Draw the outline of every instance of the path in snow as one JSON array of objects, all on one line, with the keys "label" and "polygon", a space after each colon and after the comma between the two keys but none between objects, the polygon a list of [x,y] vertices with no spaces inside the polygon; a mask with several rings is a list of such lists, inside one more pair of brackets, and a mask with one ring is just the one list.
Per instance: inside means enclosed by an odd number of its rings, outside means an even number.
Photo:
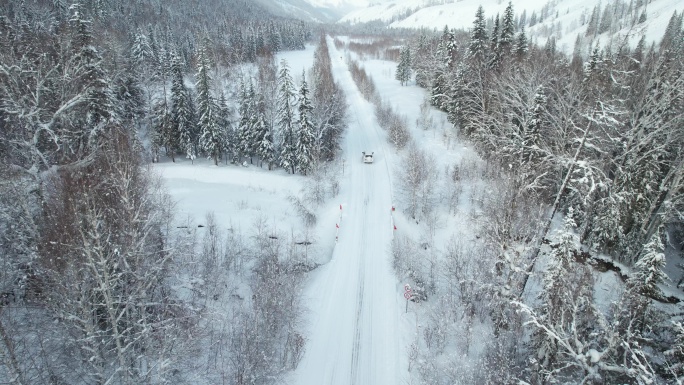
[{"label": "path in snow", "polygon": [[[390,248],[393,229],[391,222],[391,196],[390,177],[385,155],[386,142],[376,121],[372,105],[363,99],[333,41],[328,39],[334,77],[345,91],[349,107],[349,125],[343,148],[347,166],[342,187],[343,214],[339,232],[339,239],[330,262],[322,267],[313,276],[304,298],[310,310],[307,334],[308,338],[305,354],[294,375],[294,383],[301,385],[324,385],[333,384],[356,385],[394,385],[403,383],[406,352],[399,333],[404,303],[402,293],[391,268]],[[374,164],[362,164],[362,151],[374,151]]]}]

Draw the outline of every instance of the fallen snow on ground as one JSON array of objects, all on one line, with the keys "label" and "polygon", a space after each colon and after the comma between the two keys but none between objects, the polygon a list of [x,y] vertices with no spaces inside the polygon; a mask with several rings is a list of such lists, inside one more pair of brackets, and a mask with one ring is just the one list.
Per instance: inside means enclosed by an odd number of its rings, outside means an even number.
[{"label": "fallen snow on ground", "polygon": [[[398,151],[387,143],[384,131],[378,126],[372,105],[362,97],[351,77],[344,59],[355,55],[337,50],[329,40],[334,77],[346,93],[348,104],[348,127],[339,161],[330,168],[340,180],[340,193],[315,209],[319,221],[311,230],[321,266],[310,273],[302,297],[307,310],[303,327],[307,342],[303,360],[286,382],[301,385],[327,384],[390,385],[409,383],[409,346],[420,339],[425,317],[438,303],[406,304],[403,295],[405,281],[396,277],[391,265],[391,244],[393,237],[406,236],[429,243],[432,255],[439,256],[452,238],[465,247],[482,242],[481,223],[487,219],[478,210],[477,196],[493,194],[495,181],[483,181],[479,172],[483,163],[467,141],[462,140],[444,114],[430,107],[428,116],[421,116],[421,105],[426,97],[426,91],[414,85],[402,86],[394,78],[396,63],[379,60],[361,61],[362,65],[371,76],[381,97],[406,119],[416,145],[434,157],[436,170],[442,179],[447,178],[450,166],[468,164],[474,175],[464,178],[461,195],[454,210],[438,211],[433,232],[428,232],[426,223],[417,221],[404,214],[400,195],[402,151]],[[222,228],[248,227],[259,217],[280,231],[303,233],[305,229],[288,200],[289,196],[298,194],[308,182],[308,177],[287,174],[284,170],[268,171],[257,166],[213,165],[204,159],[191,164],[185,159],[174,163],[166,162],[155,165],[178,202],[180,217],[193,216],[199,224],[206,212],[213,211]],[[491,333],[486,324],[475,324],[469,332],[475,336],[470,347],[459,347],[459,335],[452,338],[446,354],[463,368],[474,367],[475,359],[489,341],[487,335]],[[621,285],[619,278],[613,273],[596,274],[595,301],[605,312],[616,299],[615,295]],[[313,47],[306,50],[280,54],[278,58],[286,58],[293,74],[301,74],[301,68],[309,68],[313,60]],[[533,297],[540,291],[540,278],[532,278],[529,291]],[[363,164],[362,151],[374,152],[374,164]],[[542,258],[534,273],[541,274],[545,263]]]},{"label": "fallen snow on ground", "polygon": [[[334,249],[332,261],[312,274],[310,283],[303,297],[311,312],[308,322],[308,340],[305,354],[291,381],[296,384],[364,384],[391,385],[404,383],[406,360],[406,346],[402,337],[408,324],[403,311],[402,285],[395,278],[390,265],[390,244],[392,235],[391,212],[391,192],[387,144],[374,116],[372,106],[364,100],[352,80],[345,63],[330,40],[331,55],[334,75],[346,94],[349,105],[349,125],[343,145],[343,156],[346,164],[340,197],[343,202],[338,241]],[[362,151],[374,151],[374,164],[363,164]]]},{"label": "fallen snow on ground", "polygon": [[[240,227],[247,230],[258,217],[262,217],[279,229],[290,231],[302,230],[302,225],[287,198],[292,195],[298,195],[306,180],[304,176],[287,174],[283,169],[271,171],[248,162],[246,166],[222,163],[215,167],[211,161],[204,159],[196,159],[194,163],[179,156],[174,163],[163,157],[162,162],[154,165],[154,169],[161,174],[172,196],[177,202],[177,221],[184,224],[189,216],[198,224],[202,224],[203,219],[208,212],[213,212],[220,227],[224,230],[229,228]],[[305,50],[279,53],[277,60],[286,59],[295,79],[301,80],[302,70],[312,67],[315,46],[308,44]],[[249,76],[254,70],[242,69],[243,75]]]},{"label": "fallen snow on ground", "polygon": [[301,188],[303,177],[290,175],[280,171],[271,172],[254,165],[245,166],[227,165],[214,166],[213,162],[203,159],[195,160],[194,164],[184,159],[177,159],[175,163],[168,161],[154,165],[155,169],[160,172],[171,194],[178,204],[177,216],[180,224],[186,221],[189,216],[199,225],[203,224],[203,217],[212,211],[223,230],[238,227],[247,229],[257,217],[262,216],[279,227],[288,229],[299,226],[287,197],[298,193]]}]

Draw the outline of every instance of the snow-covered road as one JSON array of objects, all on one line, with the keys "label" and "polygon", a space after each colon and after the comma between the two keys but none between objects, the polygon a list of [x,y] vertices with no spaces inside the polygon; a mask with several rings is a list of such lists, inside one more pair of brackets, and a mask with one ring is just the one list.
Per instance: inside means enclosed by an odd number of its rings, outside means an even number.
[{"label": "snow-covered road", "polygon": [[[293,382],[299,385],[355,384],[360,385],[394,385],[404,383],[406,352],[400,333],[404,305],[401,285],[397,283],[391,268],[390,246],[392,237],[391,208],[392,201],[389,168],[386,161],[386,142],[376,120],[372,105],[364,100],[353,81],[340,52],[336,50],[333,41],[328,40],[335,79],[345,91],[349,105],[349,125],[343,149],[347,165],[342,187],[343,212],[339,232],[339,240],[335,247],[332,260],[315,273],[307,289],[304,300],[309,309],[307,331],[308,339],[304,356],[294,375]],[[374,151],[374,164],[362,164],[362,151]]]}]

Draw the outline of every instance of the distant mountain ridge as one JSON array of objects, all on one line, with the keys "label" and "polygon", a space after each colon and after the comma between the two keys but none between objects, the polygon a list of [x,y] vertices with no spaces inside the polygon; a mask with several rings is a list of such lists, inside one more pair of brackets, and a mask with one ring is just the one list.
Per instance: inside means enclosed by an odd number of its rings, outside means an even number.
[{"label": "distant mountain ridge", "polygon": [[338,1],[324,0],[256,0],[260,5],[275,15],[279,16],[295,18],[310,22],[331,23],[338,21],[343,15],[360,8],[359,3],[345,0]]},{"label": "distant mountain ridge", "polygon": [[[571,54],[578,35],[585,41],[584,46],[589,46],[588,42],[604,44],[610,39],[627,41],[631,46],[635,46],[642,35],[646,37],[647,44],[660,41],[670,18],[675,10],[679,13],[684,12],[684,4],[676,0],[553,0],[543,3],[536,0],[513,1],[514,11],[520,25],[524,25],[530,41],[543,46],[549,37],[555,37],[557,48]],[[500,0],[394,0],[396,1],[377,3],[351,12],[342,17],[338,22],[354,24],[375,21],[382,21],[394,28],[427,28],[441,31],[446,24],[451,28],[467,30],[471,28],[477,8],[482,5],[487,19],[493,18],[498,14],[502,15],[508,2]],[[596,23],[607,23],[608,28],[586,31],[595,12]]]}]

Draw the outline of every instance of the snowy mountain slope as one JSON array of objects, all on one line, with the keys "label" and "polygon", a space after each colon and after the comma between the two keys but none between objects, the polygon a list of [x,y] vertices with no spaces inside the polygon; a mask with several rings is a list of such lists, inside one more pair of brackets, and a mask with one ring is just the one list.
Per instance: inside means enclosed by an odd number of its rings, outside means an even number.
[{"label": "snowy mountain slope", "polygon": [[[348,22],[352,24],[379,20],[387,23],[396,28],[426,28],[440,30],[446,25],[458,29],[470,29],[477,9],[482,4],[486,18],[491,18],[505,10],[508,3],[500,0],[469,0],[433,5],[423,0],[398,0],[393,2],[373,5],[350,13],[341,18],[339,22]],[[513,2],[514,11],[517,18],[525,14],[526,26],[530,40],[543,45],[550,36],[555,36],[558,48],[571,53],[577,34],[584,36],[593,8],[598,6],[600,17],[604,14],[606,5],[613,6],[619,3],[626,10],[629,6],[629,1],[603,2],[596,0],[557,0],[544,3],[533,0],[523,0]],[[635,45],[641,34],[645,34],[647,42],[659,42],[669,20],[675,10],[681,12],[684,8],[683,3],[673,0],[654,0],[640,7],[635,6],[641,2],[633,2],[630,14],[619,20],[613,20],[613,30],[596,37],[604,43],[610,37],[622,38],[629,34],[631,44]],[[643,11],[646,16],[645,22],[632,26]],[[535,25],[531,23],[533,12],[538,21]]]},{"label": "snowy mountain slope", "polygon": [[304,0],[256,0],[260,4],[273,14],[278,16],[289,17],[311,22],[328,22],[336,19],[339,15],[334,10],[324,7],[316,7]]},{"label": "snowy mountain slope", "polygon": [[359,8],[364,7],[369,5],[369,0],[305,0],[310,4],[316,7],[323,8],[336,8],[340,9],[351,8]]},{"label": "snowy mountain slope", "polygon": [[324,22],[333,22],[337,20],[343,15],[368,4],[363,0],[256,0],[263,6],[272,13],[276,15],[297,18],[305,21],[326,23]]}]

